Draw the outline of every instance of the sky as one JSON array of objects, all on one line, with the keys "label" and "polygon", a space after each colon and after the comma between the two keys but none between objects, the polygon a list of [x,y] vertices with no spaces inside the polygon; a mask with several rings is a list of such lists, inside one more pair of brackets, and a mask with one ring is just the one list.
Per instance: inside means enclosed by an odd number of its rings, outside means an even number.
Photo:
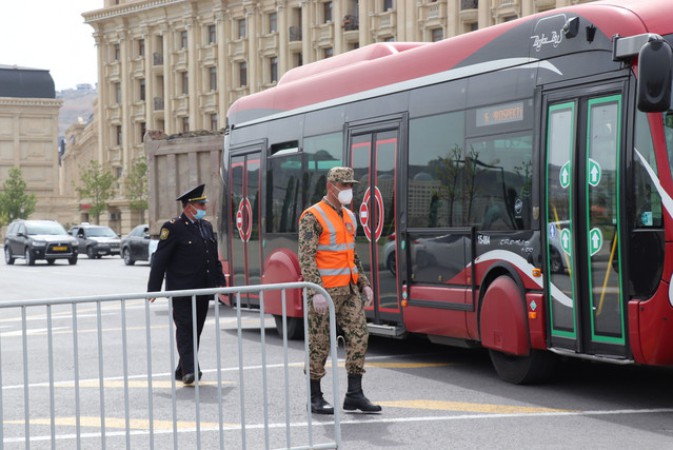
[{"label": "sky", "polygon": [[80,83],[87,83],[95,86],[97,82],[97,53],[93,36],[93,28],[85,23],[81,13],[102,8],[105,0],[0,0],[0,15],[3,19],[0,31],[0,65],[16,65],[24,67],[49,70],[54,81],[56,90],[73,89]]}]

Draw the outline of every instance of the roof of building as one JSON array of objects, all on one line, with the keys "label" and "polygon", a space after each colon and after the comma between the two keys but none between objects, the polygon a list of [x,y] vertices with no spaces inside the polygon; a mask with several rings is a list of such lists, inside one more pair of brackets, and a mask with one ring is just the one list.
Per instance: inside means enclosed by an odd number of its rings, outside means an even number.
[{"label": "roof of building", "polygon": [[55,87],[54,82],[48,70],[6,65],[0,65],[0,97],[21,98],[55,98]]}]

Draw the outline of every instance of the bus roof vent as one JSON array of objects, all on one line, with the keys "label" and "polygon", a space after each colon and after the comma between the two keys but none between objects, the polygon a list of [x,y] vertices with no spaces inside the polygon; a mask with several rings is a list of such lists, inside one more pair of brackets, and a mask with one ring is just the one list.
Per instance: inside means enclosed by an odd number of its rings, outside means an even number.
[{"label": "bus roof vent", "polygon": [[391,42],[387,43],[376,43],[338,55],[308,64],[294,68],[285,73],[278,82],[278,85],[285,84],[293,81],[307,78],[319,74],[323,74],[355,63],[377,59],[393,55],[428,44],[427,42]]}]

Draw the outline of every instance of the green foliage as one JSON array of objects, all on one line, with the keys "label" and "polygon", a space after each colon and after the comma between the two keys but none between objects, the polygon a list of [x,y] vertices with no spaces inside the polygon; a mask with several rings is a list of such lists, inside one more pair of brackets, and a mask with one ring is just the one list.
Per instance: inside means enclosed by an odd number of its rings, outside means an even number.
[{"label": "green foliage", "polygon": [[4,225],[16,219],[24,219],[29,217],[35,210],[37,200],[35,194],[26,192],[26,183],[23,178],[20,168],[16,167],[12,167],[9,172],[9,176],[4,182],[2,191],[0,191],[0,225]]},{"label": "green foliage", "polygon": [[90,202],[89,214],[95,217],[95,223],[99,223],[100,214],[107,210],[107,202],[114,194],[113,189],[114,175],[109,171],[104,169],[98,161],[92,160],[89,164],[89,166],[84,168],[80,167],[81,176],[80,177],[80,184],[75,184],[75,189],[79,196],[80,204],[84,198]]},{"label": "green foliage", "polygon": [[145,211],[148,207],[148,200],[147,163],[144,157],[138,158],[130,169],[130,171],[125,180],[126,196],[131,201],[129,205],[131,209],[141,212]]}]

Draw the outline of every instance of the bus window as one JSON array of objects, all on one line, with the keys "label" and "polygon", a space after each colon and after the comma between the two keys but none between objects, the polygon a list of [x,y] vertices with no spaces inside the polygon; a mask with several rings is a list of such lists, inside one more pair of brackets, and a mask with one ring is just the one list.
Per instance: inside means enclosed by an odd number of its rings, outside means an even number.
[{"label": "bus window", "polygon": [[[634,222],[637,228],[663,228],[663,223],[661,198],[657,190],[654,188],[652,180],[640,158],[636,156],[634,165],[635,179],[635,197]],[[656,174],[657,168],[656,161],[650,128],[646,113],[638,111],[636,116],[635,133],[635,148]],[[673,136],[673,129],[666,127],[667,139],[669,134]],[[669,145],[669,154],[672,149]]]},{"label": "bus window", "polygon": [[302,184],[304,178],[302,166],[302,157],[299,153],[289,156],[268,158],[266,181],[267,179],[266,224],[266,233],[285,233],[296,232],[298,220],[303,208],[301,193],[303,189]]},{"label": "bus window", "polygon": [[470,200],[470,223],[484,230],[518,230],[531,228],[532,134],[484,138],[468,141],[468,153],[466,157],[466,193]]},{"label": "bus window", "polygon": [[303,189],[303,196],[304,208],[320,201],[326,193],[326,175],[330,168],[342,165],[343,141],[342,132],[304,138],[303,149],[304,158],[303,160],[306,165],[307,178],[304,182]]},{"label": "bus window", "polygon": [[461,175],[464,170],[463,144],[464,138],[464,111],[415,119],[410,121],[409,143],[408,227],[413,228],[430,228],[464,226],[467,221],[463,179]]}]

